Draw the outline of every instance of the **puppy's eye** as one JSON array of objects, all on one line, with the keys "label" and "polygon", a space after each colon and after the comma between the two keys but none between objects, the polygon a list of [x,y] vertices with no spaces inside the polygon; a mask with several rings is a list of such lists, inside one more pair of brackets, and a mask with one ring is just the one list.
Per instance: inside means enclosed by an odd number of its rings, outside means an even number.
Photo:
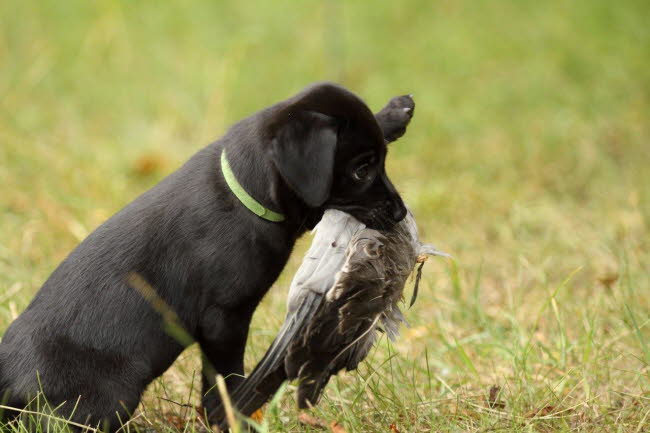
[{"label": "puppy's eye", "polygon": [[363,181],[367,179],[370,173],[369,164],[366,163],[361,165],[354,170],[353,174],[353,178],[357,181]]}]

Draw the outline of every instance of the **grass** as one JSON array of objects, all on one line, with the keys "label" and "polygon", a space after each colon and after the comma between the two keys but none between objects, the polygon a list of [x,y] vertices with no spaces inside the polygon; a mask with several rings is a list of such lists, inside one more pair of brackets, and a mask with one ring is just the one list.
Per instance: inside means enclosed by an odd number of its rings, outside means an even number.
[{"label": "grass", "polygon": [[[394,346],[383,341],[358,371],[334,378],[314,415],[349,432],[552,432],[642,432],[650,430],[650,56],[650,8],[646,1],[405,1],[388,3],[352,1],[202,2],[8,0],[0,4],[0,333],[21,312],[56,265],[95,227],[245,115],[292,94],[313,80],[337,80],[360,94],[377,110],[392,95],[413,92],[418,107],[407,135],[391,148],[388,171],[416,215],[424,239],[453,254],[456,262],[433,260],[426,265],[418,303],[406,314],[412,326]],[[199,432],[191,405],[198,404],[198,351],[191,347],[146,393],[131,431]],[[248,369],[261,356],[282,321],[287,285],[310,240],[301,239],[288,267],[255,314],[246,358]],[[298,421],[291,385],[264,414],[267,431],[313,431]]]}]

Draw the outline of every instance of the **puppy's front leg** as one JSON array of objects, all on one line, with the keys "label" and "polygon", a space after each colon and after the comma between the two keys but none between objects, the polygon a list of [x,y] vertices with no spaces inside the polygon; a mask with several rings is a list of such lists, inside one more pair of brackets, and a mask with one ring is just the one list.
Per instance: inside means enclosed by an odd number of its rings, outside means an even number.
[{"label": "puppy's front leg", "polygon": [[405,133],[406,128],[414,114],[415,103],[410,95],[404,95],[392,98],[382,110],[375,114],[376,119],[383,132],[385,140],[389,142],[395,141]]},{"label": "puppy's front leg", "polygon": [[[227,389],[230,394],[244,379],[244,353],[247,336],[252,314],[248,313],[233,312],[210,306],[202,319],[199,342],[202,352],[202,404],[207,414],[212,414],[221,403],[221,399],[216,384],[216,374],[222,375],[225,380]],[[219,420],[209,419],[211,423],[215,423]]]}]

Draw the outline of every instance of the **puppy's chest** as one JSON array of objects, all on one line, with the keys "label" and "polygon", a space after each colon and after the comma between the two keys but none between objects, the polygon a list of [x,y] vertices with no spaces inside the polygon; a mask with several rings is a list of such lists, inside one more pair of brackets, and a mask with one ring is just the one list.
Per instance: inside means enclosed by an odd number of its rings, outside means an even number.
[{"label": "puppy's chest", "polygon": [[209,302],[231,307],[237,307],[249,304],[257,304],[280,274],[286,263],[293,247],[293,241],[286,236],[278,235],[269,231],[261,233],[255,230],[241,230],[235,229],[211,241],[211,252],[205,259],[203,270],[205,274],[204,282],[209,293]]}]

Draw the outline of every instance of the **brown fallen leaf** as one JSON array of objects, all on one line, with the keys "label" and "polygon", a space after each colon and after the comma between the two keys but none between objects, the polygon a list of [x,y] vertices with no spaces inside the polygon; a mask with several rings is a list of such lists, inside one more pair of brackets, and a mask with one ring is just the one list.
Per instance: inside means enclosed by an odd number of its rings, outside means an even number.
[{"label": "brown fallen leaf", "polygon": [[528,418],[532,418],[546,416],[551,414],[556,410],[556,406],[549,405],[542,408],[535,410],[531,411],[528,415],[525,416]]},{"label": "brown fallen leaf", "polygon": [[196,405],[193,407],[196,414],[196,416],[207,419],[207,415],[205,410],[202,405]]},{"label": "brown fallen leaf", "polygon": [[335,421],[333,421],[330,425],[331,432],[334,433],[347,433],[345,429],[344,429],[342,425]]},{"label": "brown fallen leaf", "polygon": [[395,423],[391,423],[389,427],[391,433],[400,433],[400,432],[397,428]]},{"label": "brown fallen leaf", "polygon": [[167,422],[168,423],[172,425],[178,430],[184,430],[186,424],[186,420],[183,418],[177,415],[173,414],[167,414],[166,413],[165,418]]},{"label": "brown fallen leaf", "polygon": [[262,422],[264,417],[264,412],[261,410],[263,409],[257,409],[250,417],[251,419],[258,423]]},{"label": "brown fallen leaf", "polygon": [[610,290],[614,284],[619,278],[619,273],[614,270],[607,270],[597,275],[597,279],[601,285]]},{"label": "brown fallen leaf", "polygon": [[157,172],[163,171],[167,165],[167,161],[162,154],[155,152],[151,152],[141,155],[133,164],[133,172],[140,176],[147,176]]},{"label": "brown fallen leaf", "polygon": [[505,403],[499,399],[501,389],[498,385],[493,385],[489,391],[489,395],[487,400],[487,404],[489,408],[496,409],[500,410],[505,408]]},{"label": "brown fallen leaf", "polygon": [[299,412],[298,419],[299,423],[313,427],[320,428],[324,429],[328,427],[326,422],[318,418],[313,416],[306,412]]}]

